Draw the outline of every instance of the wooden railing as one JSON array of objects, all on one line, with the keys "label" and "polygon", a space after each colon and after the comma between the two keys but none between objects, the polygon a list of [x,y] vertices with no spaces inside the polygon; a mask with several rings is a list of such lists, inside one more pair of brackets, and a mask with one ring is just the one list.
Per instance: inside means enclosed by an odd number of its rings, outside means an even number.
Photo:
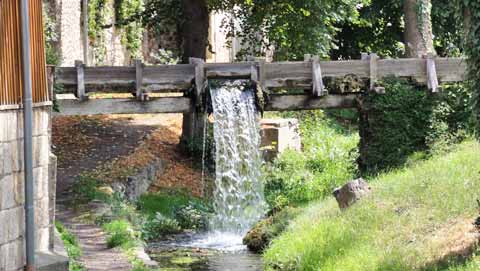
[{"label": "wooden railing", "polygon": [[[56,70],[56,83],[61,84],[66,92],[75,94],[78,99],[60,100],[65,114],[137,113],[148,112],[191,112],[195,106],[194,102],[203,92],[203,81],[212,78],[248,78],[260,84],[264,89],[268,89],[272,94],[265,110],[295,110],[337,107],[355,107],[355,98],[359,93],[340,92],[331,90],[327,81],[334,81],[338,78],[349,76],[366,83],[364,89],[377,90],[376,81],[389,76],[410,78],[420,84],[427,84],[431,92],[437,92],[438,83],[464,81],[466,74],[466,65],[463,58],[389,59],[379,59],[373,54],[361,60],[335,61],[319,61],[308,56],[304,62],[277,62],[273,63],[255,62],[220,64],[203,63],[199,60],[192,60],[192,64],[147,66],[137,61],[135,67],[86,67],[79,62],[75,67],[61,67]],[[136,99],[123,98],[102,100],[98,99],[88,101],[88,95],[93,92],[131,92]],[[173,92],[182,92],[194,86],[194,100],[189,97],[170,97],[152,98],[152,93]],[[279,95],[277,89],[304,89],[306,94],[298,95]]]}]

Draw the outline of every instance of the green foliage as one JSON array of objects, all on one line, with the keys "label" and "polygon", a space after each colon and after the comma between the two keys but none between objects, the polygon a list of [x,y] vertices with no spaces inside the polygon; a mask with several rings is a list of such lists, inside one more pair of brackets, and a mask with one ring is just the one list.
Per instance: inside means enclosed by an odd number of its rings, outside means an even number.
[{"label": "green foliage", "polygon": [[59,40],[58,34],[56,30],[56,22],[54,16],[51,15],[50,5],[46,2],[42,0],[43,14],[43,20],[44,26],[43,26],[45,42],[45,47],[46,65],[54,65],[56,66],[60,64],[61,60],[61,56],[58,51],[55,47],[55,43]]},{"label": "green foliage", "polygon": [[107,195],[97,189],[99,182],[97,179],[90,177],[86,175],[81,175],[77,177],[71,188],[72,198],[72,203],[77,206],[79,204],[84,204],[89,202],[95,199],[106,199]]},{"label": "green foliage", "polygon": [[265,193],[266,199],[271,208],[275,210],[291,204],[296,205],[324,197],[330,194],[332,189],[355,177],[356,173],[355,163],[358,138],[356,134],[346,130],[325,117],[322,111],[305,112],[284,114],[283,117],[295,117],[299,119],[302,138],[304,149],[302,153],[288,150],[280,155],[273,163],[265,165]]},{"label": "green foliage", "polygon": [[150,216],[155,216],[158,212],[169,218],[175,218],[176,214],[176,211],[186,206],[192,206],[196,209],[206,212],[210,212],[211,208],[208,204],[201,199],[193,197],[185,193],[178,191],[173,191],[169,192],[164,192],[153,194],[145,194],[140,197],[137,203],[138,209],[144,214]]},{"label": "green foliage", "polygon": [[84,271],[85,269],[78,259],[82,256],[82,251],[79,245],[77,238],[67,230],[63,224],[58,221],[55,221],[55,226],[57,230],[60,234],[60,237],[63,242],[68,256],[70,260],[69,265],[69,271]]},{"label": "green foliage", "polygon": [[193,205],[189,204],[178,208],[175,212],[175,217],[182,229],[186,229],[201,230],[207,230],[208,224],[208,219],[209,212],[200,209]]},{"label": "green foliage", "polygon": [[469,85],[473,93],[473,113],[476,124],[476,134],[477,138],[480,137],[480,0],[464,0],[460,2],[464,5],[462,6],[471,14],[467,24],[467,31],[465,49],[465,53],[467,56],[468,73],[469,81]]},{"label": "green foliage", "polygon": [[[477,142],[469,141],[458,146],[455,151],[449,154],[440,154],[427,161],[420,162],[410,167],[381,175],[370,181],[374,192],[371,196],[363,199],[348,209],[340,212],[337,202],[332,198],[315,203],[308,207],[304,211],[279,238],[275,239],[264,255],[266,270],[330,270],[341,271],[380,270],[384,271],[409,270],[445,270],[435,268],[438,259],[450,252],[450,244],[458,239],[457,232],[448,231],[456,224],[461,225],[473,223],[473,217],[479,216],[476,201],[480,187],[480,173],[478,169],[480,162],[480,146]],[[467,268],[450,268],[447,270],[475,270],[478,261]]]},{"label": "green foliage", "polygon": [[[359,7],[359,16],[358,20],[345,22],[337,26],[340,30],[334,40],[337,48],[334,48],[331,53],[331,59],[341,59],[358,58],[361,52],[374,52],[383,57],[400,57],[404,55],[405,51],[405,47],[403,41],[404,25],[403,18],[404,14],[403,9],[403,5],[404,1],[398,0],[373,0]],[[460,56],[463,35],[462,24],[458,23],[458,5],[457,1],[444,0],[431,0],[431,18],[434,37],[434,45],[438,55],[443,56]],[[419,5],[419,8],[423,10],[427,5]]]},{"label": "green foliage", "polygon": [[112,10],[107,6],[107,0],[89,0],[88,3],[88,33],[90,44],[90,46],[93,50],[93,55],[95,63],[101,64],[105,61],[106,53],[106,41],[104,27],[106,24],[107,18],[113,14]]},{"label": "green foliage", "polygon": [[333,45],[332,41],[338,29],[337,25],[346,21],[355,21],[358,16],[357,5],[367,1],[347,0],[336,1],[328,0],[314,0],[292,1],[287,0],[275,1],[271,0],[267,1],[209,0],[210,9],[217,10],[230,11],[237,22],[225,21],[224,25],[230,36],[235,36],[241,38],[244,49],[241,56],[250,55],[259,55],[267,49],[275,47],[275,60],[303,60],[304,54],[317,54],[324,58],[328,57],[329,52]]},{"label": "green foliage", "polygon": [[129,221],[121,219],[123,220],[115,220],[102,226],[107,235],[107,246],[110,248],[118,247],[120,246],[124,248],[130,248],[136,245],[139,234],[132,226]]},{"label": "green foliage", "polygon": [[460,84],[446,86],[441,94],[435,96],[429,94],[424,87],[416,87],[405,80],[386,79],[384,83],[386,94],[382,95],[370,93],[365,96],[360,107],[360,132],[361,136],[359,166],[364,173],[374,173],[404,164],[410,155],[418,151],[447,150],[450,145],[463,139],[468,133],[471,112],[469,104],[470,100],[470,91]]},{"label": "green foliage", "polygon": [[130,53],[132,58],[137,59],[142,59],[141,45],[142,47],[143,33],[144,29],[141,21],[135,20],[131,20],[132,16],[134,18],[136,15],[142,13],[144,9],[144,4],[143,0],[115,0],[115,15],[116,25],[120,27],[122,31],[121,41],[123,45],[125,45],[127,49]]},{"label": "green foliage", "polygon": [[154,217],[149,219],[143,224],[141,229],[142,237],[146,241],[158,239],[164,235],[180,233],[182,229],[178,222],[174,219],[166,217],[160,213],[156,213]]}]

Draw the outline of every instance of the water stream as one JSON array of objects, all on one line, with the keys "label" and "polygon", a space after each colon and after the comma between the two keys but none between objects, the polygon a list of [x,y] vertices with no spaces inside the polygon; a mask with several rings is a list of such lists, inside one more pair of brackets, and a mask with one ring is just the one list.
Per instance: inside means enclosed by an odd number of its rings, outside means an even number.
[{"label": "water stream", "polygon": [[174,240],[161,242],[151,246],[151,254],[153,258],[160,262],[161,266],[171,266],[172,270],[209,270],[214,271],[219,270],[226,271],[261,270],[261,260],[259,256],[250,254],[242,243],[242,239],[249,229],[265,214],[266,206],[263,194],[263,186],[261,178],[261,166],[263,162],[260,150],[260,134],[259,117],[255,104],[255,96],[246,80],[237,80],[233,81],[220,80],[209,83],[213,112],[214,122],[213,126],[215,147],[215,189],[213,195],[215,214],[210,222],[210,231],[203,234],[186,234],[178,237]]}]

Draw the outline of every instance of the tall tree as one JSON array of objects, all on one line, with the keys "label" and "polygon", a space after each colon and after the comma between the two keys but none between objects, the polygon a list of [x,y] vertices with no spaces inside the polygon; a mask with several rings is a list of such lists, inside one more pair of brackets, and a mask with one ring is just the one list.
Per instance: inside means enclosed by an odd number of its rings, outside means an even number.
[{"label": "tall tree", "polygon": [[206,59],[206,50],[208,43],[209,19],[209,12],[206,0],[182,0],[182,8],[183,22],[180,27],[180,33],[182,41],[182,61],[187,64],[189,59],[191,57]]},{"label": "tall tree", "polygon": [[419,58],[429,53],[436,53],[433,44],[433,39],[431,17],[431,0],[404,0],[404,12],[405,30],[404,34],[406,54],[407,57]]}]

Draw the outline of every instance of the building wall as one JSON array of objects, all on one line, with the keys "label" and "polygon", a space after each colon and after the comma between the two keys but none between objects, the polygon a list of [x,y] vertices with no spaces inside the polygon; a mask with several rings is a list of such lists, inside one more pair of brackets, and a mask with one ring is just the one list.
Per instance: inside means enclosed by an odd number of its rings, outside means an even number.
[{"label": "building wall", "polygon": [[[22,270],[25,263],[24,246],[24,230],[25,226],[24,197],[23,141],[23,114],[21,109],[9,109],[5,107],[0,107],[0,225],[0,270]],[[55,183],[51,169],[56,165],[51,165],[50,152],[50,141],[51,127],[50,122],[51,106],[34,107],[33,138],[33,168],[35,187],[34,186],[35,200],[36,242],[36,250],[47,252],[53,245],[51,238],[53,233],[54,207],[53,202],[55,191]]]},{"label": "building wall", "polygon": [[62,66],[74,66],[75,60],[83,60],[83,46],[82,42],[81,19],[82,14],[81,11],[81,0],[54,0],[57,2],[55,6],[56,7],[57,21],[60,34],[58,47],[60,50],[62,58]]}]

